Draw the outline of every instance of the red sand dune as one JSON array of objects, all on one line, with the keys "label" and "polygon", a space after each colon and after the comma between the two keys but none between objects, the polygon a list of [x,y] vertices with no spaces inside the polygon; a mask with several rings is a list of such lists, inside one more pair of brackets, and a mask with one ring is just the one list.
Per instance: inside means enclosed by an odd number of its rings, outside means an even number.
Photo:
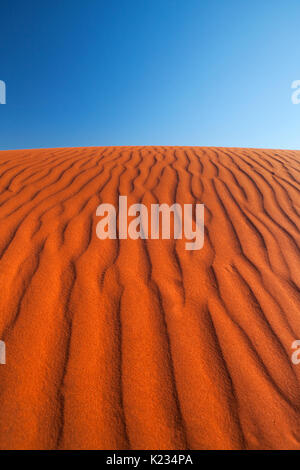
[{"label": "red sand dune", "polygon": [[[291,362],[291,343],[300,337],[300,241],[299,226],[300,204],[300,152],[217,148],[161,147],[118,147],[7,151],[0,152],[0,289],[0,339],[7,343],[7,365],[0,365],[0,449],[300,449],[300,367]],[[184,250],[184,240],[99,240],[96,235],[96,208],[102,201],[118,205],[118,194],[128,195],[129,203],[205,203],[205,244],[201,251]]]}]

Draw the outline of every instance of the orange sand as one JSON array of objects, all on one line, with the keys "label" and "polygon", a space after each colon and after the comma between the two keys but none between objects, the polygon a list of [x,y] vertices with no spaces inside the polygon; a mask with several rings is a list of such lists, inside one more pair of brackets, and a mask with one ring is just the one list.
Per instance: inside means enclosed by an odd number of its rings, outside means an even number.
[{"label": "orange sand", "polygon": [[[0,152],[0,293],[0,337],[7,345],[7,365],[0,365],[0,449],[300,449],[300,367],[291,363],[291,343],[300,337],[300,241],[299,226],[300,204],[300,152],[217,148],[141,147],[117,147],[8,151]],[[118,194],[128,195],[128,203],[205,203],[205,242],[202,251],[185,251],[185,240],[99,240],[96,236],[96,207],[104,201],[118,205]]]}]

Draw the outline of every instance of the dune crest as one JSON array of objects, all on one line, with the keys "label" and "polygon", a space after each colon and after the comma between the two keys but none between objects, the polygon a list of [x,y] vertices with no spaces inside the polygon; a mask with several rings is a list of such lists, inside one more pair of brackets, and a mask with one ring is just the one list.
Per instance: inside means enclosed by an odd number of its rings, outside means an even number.
[{"label": "dune crest", "polygon": [[[0,449],[300,449],[300,367],[291,362],[293,341],[300,339],[300,151],[182,147],[112,147],[9,151],[0,151],[0,339],[6,343],[6,365],[0,365]],[[119,194],[128,196],[128,204],[205,204],[205,246],[199,251],[185,251],[185,240],[99,240],[96,235],[96,208],[102,203],[118,205]]]}]

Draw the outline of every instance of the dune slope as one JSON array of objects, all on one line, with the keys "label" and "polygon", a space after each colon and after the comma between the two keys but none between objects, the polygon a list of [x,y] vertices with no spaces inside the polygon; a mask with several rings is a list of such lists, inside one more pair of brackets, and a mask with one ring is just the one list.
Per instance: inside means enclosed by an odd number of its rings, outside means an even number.
[{"label": "dune slope", "polygon": [[[300,339],[300,221],[300,152],[238,149],[182,147],[116,147],[11,151],[0,152],[0,339],[6,342],[8,364],[0,366],[0,449],[300,449],[300,367],[291,362],[293,340]],[[184,240],[99,240],[96,236],[96,208],[102,201],[118,206],[118,195],[128,195],[128,203],[205,203],[205,244],[201,251],[184,250]]]}]

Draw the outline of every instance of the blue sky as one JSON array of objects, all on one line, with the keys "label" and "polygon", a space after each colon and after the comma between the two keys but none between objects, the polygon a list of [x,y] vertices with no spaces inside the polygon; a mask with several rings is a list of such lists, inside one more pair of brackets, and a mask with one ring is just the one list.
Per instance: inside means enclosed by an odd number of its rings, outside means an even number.
[{"label": "blue sky", "polygon": [[0,149],[121,145],[186,145],[279,148],[300,149],[300,107],[291,103],[291,83],[300,78],[300,0],[226,0],[100,0],[20,1],[2,0],[0,4],[1,27],[0,32],[0,79],[7,83],[7,105],[0,105]]}]

